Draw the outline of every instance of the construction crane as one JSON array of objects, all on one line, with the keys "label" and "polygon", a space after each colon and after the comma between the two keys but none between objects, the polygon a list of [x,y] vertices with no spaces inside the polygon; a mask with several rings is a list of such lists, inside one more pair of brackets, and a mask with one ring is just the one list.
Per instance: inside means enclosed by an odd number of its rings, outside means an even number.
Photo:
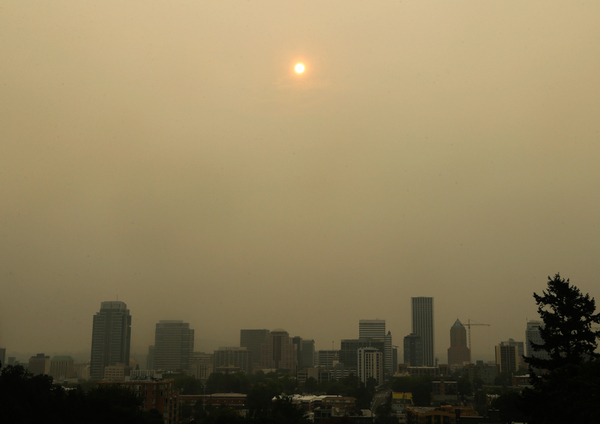
[{"label": "construction crane", "polygon": [[468,346],[470,353],[471,351],[471,326],[489,326],[492,324],[473,323],[472,324],[470,319],[468,319],[468,321],[466,325],[464,326],[468,327]]}]

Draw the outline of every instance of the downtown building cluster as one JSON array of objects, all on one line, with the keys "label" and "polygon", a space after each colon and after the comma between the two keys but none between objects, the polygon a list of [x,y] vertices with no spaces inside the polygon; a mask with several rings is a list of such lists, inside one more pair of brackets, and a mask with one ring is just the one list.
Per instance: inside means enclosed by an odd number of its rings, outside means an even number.
[{"label": "downtown building cluster", "polygon": [[[283,329],[241,329],[239,346],[220,347],[211,353],[194,351],[194,330],[182,320],[161,320],[155,326],[155,344],[149,346],[144,371],[160,373],[184,373],[205,381],[213,372],[230,373],[238,372],[251,373],[258,371],[280,371],[296,374],[300,383],[311,377],[321,380],[336,380],[354,373],[363,383],[372,377],[379,383],[399,372],[413,374],[431,373],[435,375],[460,367],[470,366],[490,369],[475,371],[479,375],[486,375],[488,381],[502,372],[514,372],[523,367],[524,343],[510,339],[495,346],[496,361],[492,364],[471,363],[471,354],[465,326],[457,319],[450,328],[450,346],[447,351],[447,361],[440,361],[434,354],[434,299],[430,297],[412,297],[411,302],[412,332],[403,338],[403,356],[399,357],[398,346],[394,346],[391,332],[386,330],[386,321],[379,319],[361,319],[358,323],[358,337],[354,339],[342,339],[337,350],[315,350],[315,340],[291,335]],[[90,378],[96,380],[121,380],[133,371],[129,361],[131,330],[131,316],[124,302],[103,302],[94,320]],[[531,341],[539,343],[539,320],[528,323],[526,335],[529,348]]]},{"label": "downtown building cluster", "polygon": [[[315,350],[315,340],[291,335],[283,329],[241,329],[239,345],[220,347],[211,353],[194,351],[194,330],[183,320],[161,320],[156,324],[154,343],[149,346],[146,361],[137,361],[131,357],[132,316],[126,304],[120,301],[102,302],[100,309],[93,317],[91,353],[89,364],[76,364],[70,356],[47,356],[42,353],[32,356],[26,365],[33,374],[49,374],[59,381],[78,380],[92,380],[105,384],[117,384],[130,387],[144,397],[146,408],[160,410],[167,423],[176,422],[178,394],[174,389],[174,375],[184,374],[206,381],[212,373],[253,373],[259,370],[284,372],[294,374],[300,385],[312,377],[317,381],[341,379],[353,373],[363,382],[373,378],[379,386],[385,379],[400,375],[423,376],[447,376],[456,368],[467,368],[470,379],[479,378],[489,385],[503,372],[510,374],[524,367],[523,357],[526,349],[529,356],[537,356],[545,353],[532,351],[530,343],[542,344],[540,335],[541,321],[528,321],[525,333],[525,342],[510,339],[495,345],[495,359],[494,363],[472,362],[467,330],[458,318],[449,326],[450,346],[447,350],[447,361],[439,361],[434,354],[434,299],[430,297],[412,297],[411,302],[412,332],[403,338],[403,357],[399,355],[398,347],[393,344],[391,331],[386,331],[386,321],[379,319],[361,319],[358,323],[357,338],[340,340],[339,349]],[[6,348],[0,348],[0,360],[4,366],[18,364],[15,357],[6,358]],[[452,386],[451,382],[441,383],[440,396]]]}]

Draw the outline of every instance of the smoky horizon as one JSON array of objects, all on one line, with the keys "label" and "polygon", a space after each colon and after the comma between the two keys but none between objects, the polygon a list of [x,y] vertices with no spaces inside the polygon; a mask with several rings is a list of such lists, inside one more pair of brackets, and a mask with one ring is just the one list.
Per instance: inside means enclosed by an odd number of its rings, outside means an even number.
[{"label": "smoky horizon", "polygon": [[394,2],[281,2],[207,3],[187,0],[165,3],[66,0],[45,2],[3,2],[0,18],[0,175],[0,344],[10,356],[52,352],[85,356],[91,350],[93,319],[103,302],[124,301],[131,316],[131,353],[143,354],[153,342],[158,321],[181,320],[195,331],[195,351],[239,345],[241,329],[285,329],[290,335],[315,340],[317,350],[339,349],[341,340],[358,338],[358,320],[383,319],[397,346],[412,332],[411,297],[433,297],[434,355],[443,362],[456,319],[491,325],[471,328],[473,358],[493,358],[495,345],[510,338],[524,342],[527,320],[539,319],[532,293],[544,290],[548,276],[559,273],[592,297],[598,297],[600,142],[600,2]]}]

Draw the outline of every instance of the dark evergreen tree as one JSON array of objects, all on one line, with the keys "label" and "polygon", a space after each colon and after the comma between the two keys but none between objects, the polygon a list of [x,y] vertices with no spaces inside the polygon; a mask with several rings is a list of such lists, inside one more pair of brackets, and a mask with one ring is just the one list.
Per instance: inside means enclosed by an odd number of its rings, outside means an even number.
[{"label": "dark evergreen tree", "polygon": [[[539,330],[544,344],[533,344],[534,350],[542,350],[548,352],[550,359],[526,357],[532,377],[533,388],[524,390],[522,400],[507,403],[518,407],[530,418],[526,421],[532,424],[544,423],[549,424],[570,422],[574,423],[597,422],[600,415],[600,356],[595,351],[600,331],[594,331],[591,325],[600,323],[600,314],[595,314],[595,301],[587,294],[583,295],[580,290],[556,274],[553,278],[548,278],[548,288],[542,295],[534,294],[539,313],[545,325]],[[544,370],[541,375],[537,376],[533,369]]]},{"label": "dark evergreen tree", "polygon": [[544,359],[532,357],[525,358],[530,366],[537,369],[553,370],[567,364],[579,364],[586,360],[600,357],[595,351],[600,331],[594,331],[591,325],[600,323],[600,314],[595,314],[595,300],[587,294],[583,295],[577,287],[570,284],[569,279],[565,280],[557,274],[552,278],[548,277],[548,288],[541,295],[533,294],[538,306],[538,312],[544,323],[540,331],[544,344],[531,343],[534,351],[542,350],[549,353],[551,359]]}]

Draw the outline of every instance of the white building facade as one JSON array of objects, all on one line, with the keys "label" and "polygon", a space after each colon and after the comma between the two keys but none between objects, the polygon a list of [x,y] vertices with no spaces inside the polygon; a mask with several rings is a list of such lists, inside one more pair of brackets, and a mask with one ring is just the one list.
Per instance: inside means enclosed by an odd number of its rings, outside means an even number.
[{"label": "white building facade", "polygon": [[375,348],[368,347],[358,348],[358,377],[360,382],[366,383],[369,378],[374,378],[377,382],[377,386],[383,384],[383,354]]}]

